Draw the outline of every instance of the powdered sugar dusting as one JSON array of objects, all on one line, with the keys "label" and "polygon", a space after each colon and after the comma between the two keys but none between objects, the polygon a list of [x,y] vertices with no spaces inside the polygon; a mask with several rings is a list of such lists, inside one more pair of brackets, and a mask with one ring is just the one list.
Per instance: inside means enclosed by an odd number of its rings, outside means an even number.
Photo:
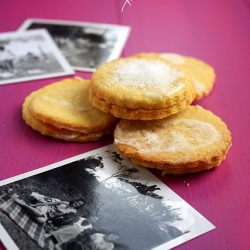
[{"label": "powdered sugar dusting", "polygon": [[169,91],[179,89],[184,83],[180,82],[179,81],[177,85],[175,81],[183,76],[183,72],[177,69],[172,67],[166,63],[162,62],[158,60],[154,60],[133,58],[124,62],[125,61],[121,61],[117,69],[113,75],[111,81],[115,82],[121,86],[125,87],[141,89],[147,90],[147,91],[156,93]]},{"label": "powdered sugar dusting", "polygon": [[117,135],[115,139],[115,143],[119,143],[129,145],[135,148],[141,152],[146,154],[165,153],[185,153],[193,151],[199,148],[205,147],[214,143],[220,138],[220,136],[216,129],[210,124],[205,122],[192,119],[180,119],[176,120],[170,120],[166,122],[160,126],[157,126],[157,131],[150,127],[142,128],[139,130],[126,130],[126,136],[124,136],[123,131],[119,127]]}]

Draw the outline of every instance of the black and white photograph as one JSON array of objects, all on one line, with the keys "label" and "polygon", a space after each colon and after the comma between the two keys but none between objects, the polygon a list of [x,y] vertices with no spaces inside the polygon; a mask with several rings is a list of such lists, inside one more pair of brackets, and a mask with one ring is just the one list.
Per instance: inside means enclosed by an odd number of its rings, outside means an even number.
[{"label": "black and white photograph", "polygon": [[147,250],[152,249],[157,250],[170,249],[209,231],[216,227],[163,183],[148,170],[134,165],[120,155],[113,144],[106,146],[53,164],[0,182],[0,238],[7,249],[30,249],[55,249],[110,250],[114,249],[121,250]]},{"label": "black and white photograph", "polygon": [[56,20],[34,19],[28,19],[20,26],[19,30],[46,28],[70,64],[75,70],[82,71],[93,72],[99,66],[108,61],[118,58],[122,51],[128,38],[130,31],[130,27],[121,25],[106,24],[82,22]]},{"label": "black and white photograph", "polygon": [[3,84],[14,83],[28,81],[74,74],[74,71],[62,54],[47,31],[44,28],[39,30],[33,30],[21,32],[8,32],[0,34],[0,85]]}]

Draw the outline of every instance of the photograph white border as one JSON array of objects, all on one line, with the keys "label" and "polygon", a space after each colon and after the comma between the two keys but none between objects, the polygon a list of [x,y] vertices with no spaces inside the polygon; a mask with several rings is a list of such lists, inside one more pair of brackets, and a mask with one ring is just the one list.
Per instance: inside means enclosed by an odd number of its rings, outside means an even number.
[{"label": "photograph white border", "polygon": [[[117,38],[118,39],[113,48],[109,56],[106,61],[106,62],[119,58],[124,48],[130,34],[131,30],[130,26],[113,24],[99,23],[90,22],[70,21],[63,20],[47,19],[31,18],[33,19],[26,19],[21,25],[18,30],[19,31],[23,31],[28,29],[28,27],[34,23],[45,24],[68,26],[80,27],[87,28],[91,28],[91,27],[95,28],[108,29],[115,33]],[[78,71],[93,72],[94,72],[96,68],[92,67],[86,67],[74,66],[72,65],[73,68]]]},{"label": "photograph white border", "polygon": [[2,241],[1,241],[6,248],[6,249],[13,250],[19,250],[18,246],[15,243],[9,235],[1,224],[0,222],[0,239],[2,239]]},{"label": "photograph white border", "polygon": [[28,38],[30,37],[41,36],[44,41],[43,45],[49,52],[53,54],[53,57],[57,62],[61,69],[61,71],[59,72],[52,72],[41,74],[37,74],[29,75],[22,77],[6,77],[6,80],[2,79],[1,81],[0,79],[0,85],[3,84],[8,84],[22,82],[30,81],[48,78],[52,78],[61,76],[72,75],[75,73],[74,71],[62,54],[54,42],[51,37],[45,29],[40,29],[38,30],[31,30],[20,32],[11,32],[1,33],[0,36],[0,43],[6,40],[14,41],[17,39]]}]

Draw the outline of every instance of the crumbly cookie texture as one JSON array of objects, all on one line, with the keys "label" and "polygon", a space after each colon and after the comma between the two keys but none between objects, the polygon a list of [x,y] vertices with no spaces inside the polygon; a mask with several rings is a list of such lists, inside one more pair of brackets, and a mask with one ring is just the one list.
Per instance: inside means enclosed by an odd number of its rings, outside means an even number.
[{"label": "crumbly cookie texture", "polygon": [[50,136],[59,139],[70,141],[83,142],[99,140],[101,137],[112,134],[117,120],[116,118],[97,109],[90,105],[88,99],[88,95],[89,81],[78,78],[68,79],[48,85],[43,88],[33,92],[27,96],[23,104],[22,111],[23,118],[28,125],[42,134]]},{"label": "crumbly cookie texture", "polygon": [[162,53],[161,56],[173,64],[183,68],[183,69],[192,81],[195,87],[196,91],[196,95],[195,99],[198,100],[209,94],[212,90],[215,82],[216,76],[215,72],[213,67],[201,60],[193,57],[180,55],[181,54],[171,53]]},{"label": "crumbly cookie texture", "polygon": [[219,166],[224,159],[231,145],[231,134],[226,125],[222,120],[211,112],[199,106],[190,106],[179,113],[163,119],[148,121],[137,121],[121,120],[116,127],[114,135],[115,141],[118,151],[134,163],[145,167],[161,169],[163,174],[180,174],[191,173],[209,169]]},{"label": "crumbly cookie texture", "polygon": [[109,112],[117,117],[132,120],[148,120],[164,118],[180,111],[189,105],[195,99],[195,90],[193,84],[186,78],[185,73],[182,69],[168,62],[157,54],[146,54],[143,56],[136,56],[125,58],[120,58],[104,64],[98,68],[93,74],[90,87],[89,96],[90,103],[95,107],[105,112]]}]

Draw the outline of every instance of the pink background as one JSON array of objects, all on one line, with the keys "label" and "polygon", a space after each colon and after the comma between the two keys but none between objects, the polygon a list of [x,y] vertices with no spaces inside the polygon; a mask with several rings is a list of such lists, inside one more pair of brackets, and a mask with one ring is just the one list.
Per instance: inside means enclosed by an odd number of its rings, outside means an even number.
[{"label": "pink background", "polygon": [[[174,52],[199,58],[210,64],[215,68],[217,77],[213,93],[196,103],[218,114],[228,125],[233,137],[233,145],[226,159],[218,169],[192,175],[160,177],[158,172],[154,171],[165,183],[215,225],[216,229],[178,247],[176,249],[250,249],[249,236],[249,214],[250,209],[249,198],[249,165],[250,161],[249,152],[250,144],[249,139],[249,82],[250,56],[249,49],[250,27],[250,0],[209,0],[205,1],[197,0],[133,0],[131,6],[127,5],[122,13],[121,10],[125,0],[109,0],[105,1],[97,0],[0,0],[0,32],[15,31],[26,18],[42,18],[129,25],[132,30],[122,54],[127,56],[140,52]],[[17,175],[107,144],[112,142],[112,137],[99,142],[82,144],[64,142],[40,135],[24,124],[21,115],[21,106],[24,99],[30,92],[62,78],[41,80],[0,86],[0,165],[0,180]],[[79,76],[90,78],[91,74],[87,73],[75,72]]]}]

